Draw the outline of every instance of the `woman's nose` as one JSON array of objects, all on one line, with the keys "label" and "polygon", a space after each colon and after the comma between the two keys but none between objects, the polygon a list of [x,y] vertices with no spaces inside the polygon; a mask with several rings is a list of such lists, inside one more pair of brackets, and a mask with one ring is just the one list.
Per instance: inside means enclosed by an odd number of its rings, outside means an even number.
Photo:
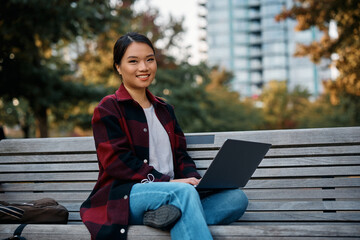
[{"label": "woman's nose", "polygon": [[139,69],[140,71],[144,71],[148,70],[148,68],[147,64],[143,61],[141,61],[139,65]]}]

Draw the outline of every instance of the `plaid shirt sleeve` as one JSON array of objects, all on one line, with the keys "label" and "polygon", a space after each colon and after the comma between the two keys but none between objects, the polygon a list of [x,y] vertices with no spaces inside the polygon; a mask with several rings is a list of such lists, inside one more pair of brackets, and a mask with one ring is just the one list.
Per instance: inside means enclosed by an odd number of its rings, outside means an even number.
[{"label": "plaid shirt sleeve", "polygon": [[96,148],[100,166],[104,173],[110,177],[120,180],[140,182],[141,180],[146,179],[149,173],[155,177],[155,181],[169,181],[170,177],[159,172],[139,158],[134,152],[134,148],[128,132],[127,131],[126,122],[121,114],[119,110],[118,104],[115,99],[109,98],[102,101],[95,110],[93,115],[92,124]]}]

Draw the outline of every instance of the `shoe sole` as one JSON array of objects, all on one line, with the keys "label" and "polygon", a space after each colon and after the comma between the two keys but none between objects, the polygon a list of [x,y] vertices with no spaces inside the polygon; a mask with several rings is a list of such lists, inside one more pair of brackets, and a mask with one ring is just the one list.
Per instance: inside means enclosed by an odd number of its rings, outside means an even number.
[{"label": "shoe sole", "polygon": [[159,208],[155,210],[147,211],[144,215],[143,221],[145,225],[156,228],[164,230],[168,230],[172,228],[172,227],[177,221],[181,216],[181,211],[176,207],[172,205],[164,205]]}]

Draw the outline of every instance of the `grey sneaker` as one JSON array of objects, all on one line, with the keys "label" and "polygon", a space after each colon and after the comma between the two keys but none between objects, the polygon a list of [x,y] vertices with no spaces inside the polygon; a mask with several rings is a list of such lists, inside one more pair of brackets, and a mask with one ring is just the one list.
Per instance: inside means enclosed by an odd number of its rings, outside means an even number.
[{"label": "grey sneaker", "polygon": [[181,212],[179,208],[178,208],[173,205],[163,205],[157,209],[148,211],[145,213],[143,219],[144,225],[164,230],[170,230],[181,216]]}]

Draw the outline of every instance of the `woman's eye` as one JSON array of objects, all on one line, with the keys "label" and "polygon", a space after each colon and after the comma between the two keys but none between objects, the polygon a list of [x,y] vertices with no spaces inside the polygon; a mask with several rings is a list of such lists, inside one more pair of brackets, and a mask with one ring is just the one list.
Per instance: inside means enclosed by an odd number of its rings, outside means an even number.
[{"label": "woman's eye", "polygon": [[138,61],[134,60],[130,60],[129,63],[136,63]]},{"label": "woman's eye", "polygon": [[152,62],[156,59],[153,58],[150,58],[149,57],[148,62]]}]

